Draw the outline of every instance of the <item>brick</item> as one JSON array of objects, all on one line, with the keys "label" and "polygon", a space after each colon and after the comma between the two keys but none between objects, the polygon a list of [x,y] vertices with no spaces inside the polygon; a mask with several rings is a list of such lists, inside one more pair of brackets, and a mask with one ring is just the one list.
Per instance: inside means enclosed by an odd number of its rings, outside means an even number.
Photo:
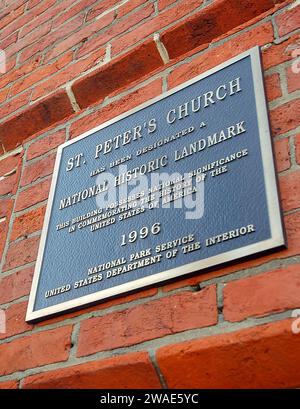
[{"label": "brick", "polygon": [[202,0],[189,0],[191,1],[181,3],[161,13],[157,16],[152,18],[148,21],[145,21],[143,24],[127,33],[115,40],[111,41],[112,47],[112,54],[115,55],[119,54],[123,52],[128,48],[133,46],[138,42],[146,38],[164,27],[173,23],[179,19],[192,12],[196,9],[202,4]]},{"label": "brick", "polygon": [[28,302],[21,302],[17,304],[10,305],[5,311],[6,325],[6,333],[0,333],[0,339],[8,338],[31,330],[33,326],[26,323],[25,319]]},{"label": "brick", "polygon": [[18,389],[19,385],[18,381],[14,381],[14,380],[12,381],[0,382],[0,389]]},{"label": "brick", "polygon": [[110,63],[93,72],[84,78],[76,81],[73,85],[72,88],[77,101],[82,108],[87,107],[92,104],[103,99],[114,91],[123,89],[134,81],[140,80],[140,79],[163,65],[163,63],[156,47],[155,43],[152,41],[143,44],[120,58],[116,61]]},{"label": "brick", "polygon": [[276,73],[266,76],[265,80],[266,92],[267,99],[268,101],[272,101],[282,96],[281,86],[280,81],[280,75],[277,73]]},{"label": "brick", "polygon": [[25,378],[22,387],[26,389],[82,389],[96,388],[101,389],[145,389],[162,388],[155,370],[146,352],[138,352],[96,361],[48,372],[42,373]]},{"label": "brick", "polygon": [[10,90],[8,87],[7,89],[1,90],[0,91],[0,103],[2,103],[6,100]]},{"label": "brick", "polygon": [[61,91],[31,106],[20,114],[18,114],[0,125],[0,140],[7,151],[13,149],[22,143],[26,139],[60,121],[73,114],[74,112],[66,92]]},{"label": "brick", "polygon": [[290,168],[291,164],[290,159],[290,155],[289,140],[290,139],[287,138],[275,141],[274,145],[276,158],[277,172],[281,172]]},{"label": "brick", "polygon": [[159,0],[158,3],[158,7],[159,11],[160,11],[177,1],[178,0]]},{"label": "brick", "polygon": [[[11,199],[0,199],[0,220],[1,218],[0,227],[0,258],[2,258],[2,256],[4,249],[6,241],[7,234],[9,227],[10,218],[13,207],[14,201]],[[0,298],[1,300],[1,295]]]},{"label": "brick", "polygon": [[173,70],[169,76],[168,81],[169,88],[172,88],[218,65],[229,59],[234,57],[252,47],[258,45],[260,46],[273,41],[273,28],[271,23],[268,22],[254,28],[247,32],[243,33],[219,46],[207,51],[202,55],[193,59],[190,63],[184,64]]},{"label": "brick", "polygon": [[[51,27],[51,21],[40,26],[35,30],[31,32],[26,36],[19,40],[15,43],[8,47],[7,52],[9,56],[11,56],[26,48],[25,54],[28,55],[27,58],[28,58],[34,55],[34,52],[29,55],[27,54],[28,50],[35,46],[36,43],[46,42],[48,37],[51,35],[50,33]],[[25,60],[21,58],[22,62],[23,61]],[[49,36],[45,35],[49,33]]]},{"label": "brick", "polygon": [[[81,323],[78,347],[77,356],[86,356],[101,351],[124,347],[132,345],[178,332],[196,328],[200,328],[217,324],[216,290],[215,286],[210,286],[199,292],[186,292],[149,302],[126,310],[108,314],[104,316],[89,319]],[[110,336],[113,332],[114,336]]]},{"label": "brick", "polygon": [[273,1],[269,0],[263,0],[259,2],[255,2],[248,0],[240,0],[237,4],[236,0],[216,0],[215,2],[201,10],[198,14],[182,22],[175,27],[162,34],[161,39],[167,49],[171,59],[175,58],[201,45],[210,43],[215,38],[250,20],[255,17],[268,10],[274,6]]},{"label": "brick", "polygon": [[27,150],[27,160],[30,160],[37,157],[42,155],[56,148],[61,144],[65,142],[66,137],[66,133],[65,129],[61,129],[63,130],[59,130],[52,134],[46,136],[41,139],[38,140],[31,143]]},{"label": "brick", "polygon": [[280,176],[279,180],[280,184],[280,189],[282,202],[282,206],[284,211],[289,211],[300,207],[300,192],[299,188],[300,184],[300,171],[296,171]]},{"label": "brick", "polygon": [[230,282],[226,284],[223,292],[224,296],[224,306],[223,311],[224,317],[227,321],[234,322],[241,321],[249,317],[259,317],[280,312],[291,309],[297,308],[300,304],[300,294],[298,290],[300,286],[300,265],[293,265],[273,271],[260,274],[256,276]]},{"label": "brick", "polygon": [[[12,87],[11,90],[10,95],[15,95],[33,86],[40,81],[46,79],[59,71],[71,62],[73,58],[73,53],[70,52],[66,54],[53,63],[45,66],[40,67],[25,77],[20,78]],[[55,91],[55,86],[52,86],[51,91]]]},{"label": "brick", "polygon": [[70,131],[71,138],[73,138],[96,126],[109,120],[135,107],[144,102],[161,94],[162,90],[162,82],[160,78],[143,87],[129,94],[99,110],[91,114],[87,117],[82,118],[72,124]]},{"label": "brick", "polygon": [[154,7],[153,4],[149,4],[141,9],[123,19],[119,21],[115,21],[113,25],[103,33],[99,36],[83,44],[77,54],[78,57],[85,55],[96,49],[97,49],[115,37],[127,31],[132,27],[137,24],[151,16],[154,11]]},{"label": "brick", "polygon": [[120,18],[132,11],[136,8],[140,6],[146,2],[143,0],[131,0],[131,1],[126,3],[118,8],[117,10],[117,14],[118,18]]},{"label": "brick", "polygon": [[[22,15],[7,26],[1,30],[0,37],[1,38],[6,38],[9,34],[19,30],[19,38],[21,38],[26,34],[26,30],[27,24],[31,24],[33,20],[37,19],[40,14],[46,9],[50,7],[53,3],[54,4],[56,0],[46,0],[42,1],[39,1],[39,7],[35,8],[34,12],[30,12]],[[38,24],[36,27],[40,26]]]},{"label": "brick", "polygon": [[13,241],[21,237],[25,237],[30,234],[42,229],[44,218],[46,208],[43,206],[36,209],[30,211],[22,215],[15,218],[12,229],[10,240]]},{"label": "brick", "polygon": [[32,19],[32,15],[28,14],[21,14],[19,17],[12,21],[12,22],[1,29],[0,30],[0,37],[1,45],[3,40],[5,41],[5,39],[13,33],[17,33],[17,35],[19,35],[20,29],[22,26]]},{"label": "brick", "polygon": [[150,288],[145,290],[134,293],[128,294],[127,295],[108,300],[96,305],[89,307],[83,308],[79,310],[70,312],[69,313],[42,321],[36,324],[38,326],[51,325],[55,323],[61,322],[63,320],[73,318],[85,314],[98,311],[107,309],[117,305],[120,305],[141,299],[151,297],[157,294],[158,290],[157,288]]},{"label": "brick", "polygon": [[4,195],[12,193],[13,195],[17,190],[18,180],[18,176],[16,171],[15,173],[12,174],[7,176],[3,176],[0,180],[0,195]]},{"label": "brick", "polygon": [[169,388],[218,388],[233,388],[293,388],[298,386],[300,382],[300,348],[299,337],[291,332],[292,319],[277,322],[225,334],[221,334],[174,345],[169,345],[158,350],[157,355],[158,364]]},{"label": "brick", "polygon": [[65,12],[60,14],[52,20],[52,29],[54,29],[64,23],[84,10],[88,7],[95,3],[98,0],[81,0],[81,1],[70,8]]},{"label": "brick", "polygon": [[2,3],[3,9],[0,14],[0,16],[1,18],[10,12],[18,8],[26,2],[26,0],[11,0],[13,1],[7,0],[2,0]]},{"label": "brick", "polygon": [[9,70],[13,70],[16,66],[16,56],[11,56],[7,55],[6,66],[6,71],[9,72],[11,71]]},{"label": "brick", "polygon": [[2,88],[11,83],[29,74],[37,68],[40,62],[40,57],[36,57],[29,60],[24,64],[21,66],[17,68],[7,70],[6,74],[2,74],[0,77],[0,88]]},{"label": "brick", "polygon": [[23,171],[20,184],[22,186],[32,183],[39,179],[49,175],[52,174],[56,157],[56,154],[50,154],[44,158],[35,162],[27,164],[26,165]]},{"label": "brick", "polygon": [[11,174],[14,171],[20,166],[21,166],[22,158],[23,155],[20,154],[20,152],[16,153],[16,154],[8,156],[4,159],[0,160],[0,177],[3,176]]},{"label": "brick", "polygon": [[284,36],[293,31],[297,29],[299,29],[300,13],[300,5],[296,6],[296,7],[292,4],[289,9],[286,10],[280,14],[276,16],[275,20],[276,26],[277,24],[278,32],[279,36]]},{"label": "brick", "polygon": [[[67,35],[77,31],[77,37],[78,35],[78,31],[82,25],[84,16],[82,15],[78,15],[73,19],[60,26],[55,30],[51,31],[48,35],[41,38],[41,39],[25,49],[20,53],[19,60],[22,63],[36,54],[44,51],[46,47],[52,46],[56,42],[60,41],[64,41],[64,39]],[[44,61],[48,63],[48,60]],[[63,50],[66,51],[67,49]]]},{"label": "brick", "polygon": [[5,49],[11,45],[12,44],[16,42],[18,38],[18,32],[15,32],[5,38],[1,42],[1,49]]},{"label": "brick", "polygon": [[113,12],[106,15],[100,19],[88,25],[83,27],[81,30],[74,33],[54,46],[45,57],[45,61],[47,62],[51,60],[67,50],[71,49],[71,48],[80,43],[85,41],[94,34],[105,28],[107,26],[114,20],[114,14]]},{"label": "brick", "polygon": [[1,16],[0,23],[0,29],[8,25],[13,21],[23,14],[25,6],[23,5],[21,5],[21,6],[15,9],[10,11],[11,12],[6,12],[4,16]]},{"label": "brick", "polygon": [[296,156],[296,160],[299,165],[300,165],[300,135],[297,135],[295,138],[295,144]]},{"label": "brick", "polygon": [[101,0],[103,1],[98,2],[98,4],[90,9],[87,14],[86,19],[88,21],[95,19],[97,17],[99,18],[100,15],[116,5],[116,0]]},{"label": "brick", "polygon": [[23,265],[32,262],[36,260],[40,238],[40,236],[35,236],[28,238],[24,239],[15,243],[11,243],[7,251],[5,263],[3,268],[3,272]]},{"label": "brick", "polygon": [[9,219],[6,218],[0,222],[0,256],[2,260],[2,255],[5,247],[7,235],[8,230],[9,226]]},{"label": "brick", "polygon": [[292,130],[298,126],[299,126],[300,108],[300,99],[295,99],[284,104],[279,106],[280,107],[275,108],[270,111],[270,120],[273,136],[282,134]]},{"label": "brick", "polygon": [[15,112],[19,109],[29,104],[31,91],[25,92],[18,96],[8,101],[0,107],[0,115],[2,119],[7,116]]},{"label": "brick", "polygon": [[46,200],[48,197],[50,189],[50,185],[51,179],[47,179],[33,186],[29,187],[21,192],[19,193],[16,204],[15,211],[20,211],[25,209],[36,204]]},{"label": "brick", "polygon": [[265,70],[287,61],[291,60],[295,57],[294,54],[300,47],[300,35],[298,34],[293,36],[289,39],[279,44],[274,44],[267,48],[263,49],[262,54],[263,65]]},{"label": "brick", "polygon": [[1,364],[0,373],[2,376],[12,373],[53,363],[65,361],[68,359],[71,341],[72,326],[65,326],[65,327],[33,334],[4,344],[0,344],[0,358]]},{"label": "brick", "polygon": [[2,255],[5,247],[7,234],[9,225],[9,220],[7,219],[5,219],[0,222],[0,256],[2,260]]},{"label": "brick", "polygon": [[33,101],[52,92],[57,88],[81,75],[85,71],[89,70],[104,60],[105,54],[105,48],[103,48],[98,50],[91,55],[86,58],[68,65],[65,69],[56,70],[56,74],[47,79],[40,84],[35,87],[32,93],[32,99]]},{"label": "brick", "polygon": [[[74,3],[74,0],[64,0],[64,2],[62,2],[54,7],[51,7],[51,3],[46,7],[47,11],[43,13],[39,13],[38,17],[36,14],[36,9],[32,12],[35,14],[35,18],[33,19],[31,13],[31,19],[29,23],[21,29],[21,37],[25,36],[33,30],[46,22],[51,20],[59,14],[64,11]],[[56,2],[55,0],[53,4]]]},{"label": "brick", "polygon": [[33,274],[33,267],[22,269],[14,273],[2,278],[0,281],[0,304],[5,304],[12,301],[25,296],[29,294],[31,286]]},{"label": "brick", "polygon": [[[300,89],[300,80],[299,76],[300,72],[300,66],[299,62],[294,62],[294,66],[293,64],[292,66],[287,68],[286,71],[287,82],[288,92],[291,93]],[[300,53],[299,51],[299,55],[300,57]]]},{"label": "brick", "polygon": [[[35,8],[34,12],[37,16],[37,13],[40,14],[44,11],[50,8],[56,2],[53,0],[32,0],[28,0],[27,9],[28,10]],[[35,6],[39,5],[40,7],[38,8]]]},{"label": "brick", "polygon": [[0,160],[0,177],[6,175],[10,174],[13,171],[17,169],[17,167],[21,166],[22,156],[20,152],[17,153],[9,156],[4,159]]},{"label": "brick", "polygon": [[32,8],[37,6],[40,2],[40,0],[28,0],[27,7],[28,10],[32,9]]}]

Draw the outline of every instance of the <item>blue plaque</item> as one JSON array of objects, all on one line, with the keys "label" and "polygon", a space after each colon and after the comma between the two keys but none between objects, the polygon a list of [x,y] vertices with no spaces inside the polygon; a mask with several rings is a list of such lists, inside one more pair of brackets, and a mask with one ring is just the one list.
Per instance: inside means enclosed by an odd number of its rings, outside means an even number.
[{"label": "blue plaque", "polygon": [[259,48],[254,48],[162,95],[60,146],[58,151],[29,302],[26,320],[32,321],[103,300],[113,296],[208,268],[285,245],[276,181],[259,52]]}]

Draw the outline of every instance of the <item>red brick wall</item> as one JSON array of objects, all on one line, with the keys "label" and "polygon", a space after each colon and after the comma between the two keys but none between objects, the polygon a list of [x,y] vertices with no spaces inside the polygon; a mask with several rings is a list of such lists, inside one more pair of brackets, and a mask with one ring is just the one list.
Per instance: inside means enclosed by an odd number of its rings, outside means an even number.
[{"label": "red brick wall", "polygon": [[[7,332],[0,335],[0,388],[67,387],[285,387],[300,387],[300,336],[292,332],[292,311],[300,306],[300,78],[298,58],[300,54],[300,1],[268,0],[79,0],[5,0],[0,19],[0,48],[7,52],[7,73],[0,75],[0,309],[5,310],[7,319]],[[288,248],[279,252],[229,266],[126,296],[34,325],[25,324],[25,314],[38,247],[57,145],[191,78],[255,45],[261,48],[287,238]]]}]

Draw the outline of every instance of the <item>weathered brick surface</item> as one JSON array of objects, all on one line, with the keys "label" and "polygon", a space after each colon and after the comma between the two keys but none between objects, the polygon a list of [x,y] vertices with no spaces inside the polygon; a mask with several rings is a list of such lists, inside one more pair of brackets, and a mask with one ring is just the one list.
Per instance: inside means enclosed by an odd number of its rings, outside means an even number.
[{"label": "weathered brick surface", "polygon": [[297,387],[300,382],[300,348],[299,337],[291,332],[292,319],[226,334],[222,334],[164,347],[158,350],[157,357],[159,366],[170,388],[290,388]]},{"label": "weathered brick surface", "polygon": [[142,352],[122,355],[112,358],[88,363],[50,372],[43,373],[25,378],[23,386],[26,389],[32,388],[35,389],[46,389],[51,388],[55,389],[66,388],[72,388],[87,389],[91,388],[108,389],[125,389],[129,388],[136,389],[143,389],[160,388],[161,384],[147,353]]},{"label": "weathered brick surface", "polygon": [[265,48],[262,52],[264,69],[268,69],[284,62],[289,61],[295,58],[295,50],[299,49],[300,43],[300,38],[299,34],[295,34],[295,35],[283,42],[278,44],[273,44]]},{"label": "weathered brick surface", "polygon": [[0,125],[0,139],[6,150],[10,150],[19,145],[25,139],[35,134],[64,119],[69,116],[74,112],[69,99],[65,92],[59,92],[54,95],[35,105],[29,108],[25,111],[17,115],[8,121]]},{"label": "weathered brick surface", "polygon": [[300,13],[300,7],[299,5],[295,7],[292,5],[289,9],[278,15],[275,19],[276,24],[278,28],[278,32],[280,36],[283,36],[297,29],[299,29]]},{"label": "weathered brick surface", "polygon": [[[75,82],[72,88],[75,96],[79,104],[82,108],[86,107],[98,101],[102,100],[108,95],[127,86],[131,83],[140,79],[163,65],[163,63],[154,42],[152,41],[141,46],[112,63],[108,64],[84,78]],[[126,71],[126,76],[122,74]]]},{"label": "weathered brick surface", "polygon": [[18,381],[8,381],[4,382],[0,382],[0,389],[18,389],[19,383]]},{"label": "weathered brick surface", "polygon": [[0,177],[3,176],[10,174],[19,167],[21,166],[21,162],[22,156],[20,153],[16,153],[18,154],[11,155],[1,160],[0,161]]},{"label": "weathered brick surface", "polygon": [[3,177],[0,181],[0,195],[6,195],[10,193],[15,193],[17,189],[18,177],[17,173],[15,171],[15,173]]},{"label": "weathered brick surface", "polygon": [[159,10],[162,10],[167,7],[174,3],[177,0],[158,0],[158,6]]},{"label": "weathered brick surface", "polygon": [[4,249],[8,232],[10,219],[13,208],[14,202],[14,200],[7,198],[3,198],[5,199],[0,199],[0,221],[1,219],[0,226],[0,257],[2,260],[2,256]]},{"label": "weathered brick surface", "polygon": [[209,6],[201,11],[194,17],[188,19],[171,30],[162,35],[162,40],[168,51],[170,58],[175,58],[203,44],[208,44],[215,38],[225,33],[264,12],[274,5],[272,0],[262,0],[258,2],[254,2],[247,0],[242,0],[238,2],[234,0],[217,0]]},{"label": "weathered brick surface", "polygon": [[1,376],[31,368],[33,368],[52,363],[64,361],[68,359],[71,342],[71,336],[72,326],[67,326],[56,329],[50,330],[13,340],[9,343],[0,344],[0,359],[1,363],[0,372]]},{"label": "weathered brick surface", "polygon": [[236,37],[222,45],[207,51],[206,53],[195,58],[191,62],[184,64],[173,70],[169,77],[168,81],[170,88],[178,85],[187,80],[192,78],[237,55],[256,45],[262,45],[273,41],[273,29],[272,24],[268,22],[254,28],[250,31],[240,34]]},{"label": "weathered brick surface", "polygon": [[298,135],[295,137],[295,141],[296,155],[296,160],[299,165],[300,163],[300,135]]},{"label": "weathered brick surface", "polygon": [[230,282],[224,287],[224,308],[223,310],[225,319],[229,321],[241,321],[246,318],[254,316],[261,316],[290,309],[297,308],[300,304],[300,295],[299,291],[300,281],[300,265],[294,265],[288,267],[247,278]]},{"label": "weathered brick surface", "polygon": [[9,270],[23,265],[31,262],[35,261],[37,254],[40,237],[38,236],[32,236],[34,237],[26,238],[15,243],[11,243],[8,249],[6,256],[6,261],[3,268],[3,271]]},{"label": "weathered brick surface", "polygon": [[12,274],[7,276],[0,279],[0,304],[5,304],[27,295],[29,294],[31,286],[33,274],[33,268],[28,268],[22,269]]},{"label": "weathered brick surface", "polygon": [[134,13],[127,16],[123,19],[119,23],[112,26],[101,35],[87,42],[81,46],[77,54],[77,58],[83,56],[102,46],[116,36],[129,30],[133,26],[148,18],[154,11],[154,7],[153,4],[148,4],[143,8]]},{"label": "weathered brick surface", "polygon": [[2,104],[0,108],[0,117],[3,118],[7,116],[12,114],[19,109],[29,104],[31,92],[27,91],[28,92],[24,92],[20,95],[18,95],[14,98],[9,100],[6,104]]},{"label": "weathered brick surface", "polygon": [[46,153],[51,150],[56,148],[65,141],[66,135],[66,133],[64,129],[55,132],[36,141],[32,142],[28,148],[27,153],[27,160],[30,160],[35,158]]},{"label": "weathered brick surface", "polygon": [[[98,48],[97,50],[87,57],[71,64],[70,64],[65,68],[58,71],[50,78],[45,78],[45,80],[37,85],[34,89],[32,93],[32,100],[38,99],[52,92],[53,89],[58,88],[64,84],[66,84],[71,78],[75,78],[82,75],[82,72],[92,69],[95,66],[103,61],[105,56],[105,48]],[[72,54],[74,52],[69,52]]]},{"label": "weathered brick surface", "polygon": [[[288,67],[286,71],[287,80],[288,92],[290,93],[296,91],[300,89],[300,79],[299,81],[300,66],[299,61],[298,63],[297,60],[293,62],[292,66]],[[299,50],[298,57],[300,56],[300,52]]]},{"label": "weathered brick surface", "polygon": [[295,99],[280,106],[270,111],[270,119],[273,135],[279,135],[285,133],[294,129],[299,125],[300,105],[300,99]]},{"label": "weathered brick surface", "polygon": [[[211,286],[199,292],[193,293],[187,292],[147,303],[127,310],[109,314],[96,318],[92,318],[82,323],[79,337],[78,356],[88,355],[99,351],[132,345],[145,341],[166,335],[190,329],[204,327],[216,324],[217,320],[217,315],[216,292],[215,286]],[[113,337],[110,335],[114,333]]]},{"label": "weathered brick surface", "polygon": [[5,311],[6,317],[6,333],[0,333],[0,339],[4,339],[28,331],[32,329],[32,325],[27,324],[25,321],[26,312],[27,308],[27,301],[21,302],[8,307]]},{"label": "weathered brick surface", "polygon": [[289,139],[287,138],[275,141],[274,146],[275,153],[276,157],[276,163],[278,172],[281,172],[290,168],[291,164],[290,159],[290,152]]},{"label": "weathered brick surface", "polygon": [[17,216],[14,221],[10,238],[11,242],[21,237],[26,236],[42,229],[46,207],[42,206],[28,212],[20,216]]},{"label": "weathered brick surface", "polygon": [[77,317],[92,312],[104,310],[110,308],[114,306],[130,303],[137,300],[141,300],[144,298],[152,297],[156,295],[159,289],[156,288],[152,288],[135,292],[137,293],[128,294],[106,301],[95,306],[83,308],[77,311],[73,311],[63,315],[48,319],[44,321],[39,322],[35,325],[39,326],[43,326],[60,322],[66,319]]},{"label": "weathered brick surface", "polygon": [[34,205],[47,199],[49,194],[51,178],[43,181],[27,188],[19,193],[16,204],[15,211],[20,211]]},{"label": "weathered brick surface", "polygon": [[[21,77],[20,79],[15,82],[10,91],[11,95],[15,95],[35,85],[40,81],[46,79],[61,70],[72,61],[72,53],[68,53],[53,63],[46,66],[43,66],[35,70],[30,74],[25,77]],[[52,91],[56,88],[53,86]]]},{"label": "weathered brick surface", "polygon": [[24,186],[33,183],[39,179],[49,175],[53,173],[54,166],[56,154],[51,154],[40,160],[25,165],[20,182],[20,186]]},{"label": "weathered brick surface", "polygon": [[204,2],[201,0],[192,0],[188,1],[184,1],[178,4],[175,4],[174,7],[167,10],[162,11],[159,15],[146,22],[118,38],[118,39],[112,41],[112,50],[113,56],[124,52],[127,48],[131,47],[135,44],[151,35],[155,32],[161,30],[162,28],[171,24],[176,24],[177,20],[187,15],[197,9]]},{"label": "weathered brick surface", "polygon": [[279,182],[280,180],[280,188],[283,208],[286,212],[300,207],[300,191],[299,187],[300,183],[300,170],[296,171],[280,177]]},{"label": "weathered brick surface", "polygon": [[96,112],[91,114],[76,121],[72,124],[70,132],[72,138],[78,136],[86,131],[103,123],[141,104],[146,101],[159,95],[162,91],[162,81],[158,79],[143,87],[129,94],[117,101],[110,104]]},{"label": "weathered brick surface", "polygon": [[278,73],[275,73],[270,75],[265,78],[266,94],[269,101],[271,101],[277,98],[279,98],[282,94],[280,81],[280,77]]}]

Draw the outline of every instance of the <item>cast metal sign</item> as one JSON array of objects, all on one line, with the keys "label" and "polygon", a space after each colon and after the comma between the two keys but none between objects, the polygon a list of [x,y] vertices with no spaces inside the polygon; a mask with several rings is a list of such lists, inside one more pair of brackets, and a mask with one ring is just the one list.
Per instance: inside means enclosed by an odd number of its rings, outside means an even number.
[{"label": "cast metal sign", "polygon": [[58,151],[26,319],[31,321],[96,302],[103,299],[261,252],[283,246],[284,241],[260,61],[258,48],[254,48],[161,96],[150,101],[60,146]]}]

